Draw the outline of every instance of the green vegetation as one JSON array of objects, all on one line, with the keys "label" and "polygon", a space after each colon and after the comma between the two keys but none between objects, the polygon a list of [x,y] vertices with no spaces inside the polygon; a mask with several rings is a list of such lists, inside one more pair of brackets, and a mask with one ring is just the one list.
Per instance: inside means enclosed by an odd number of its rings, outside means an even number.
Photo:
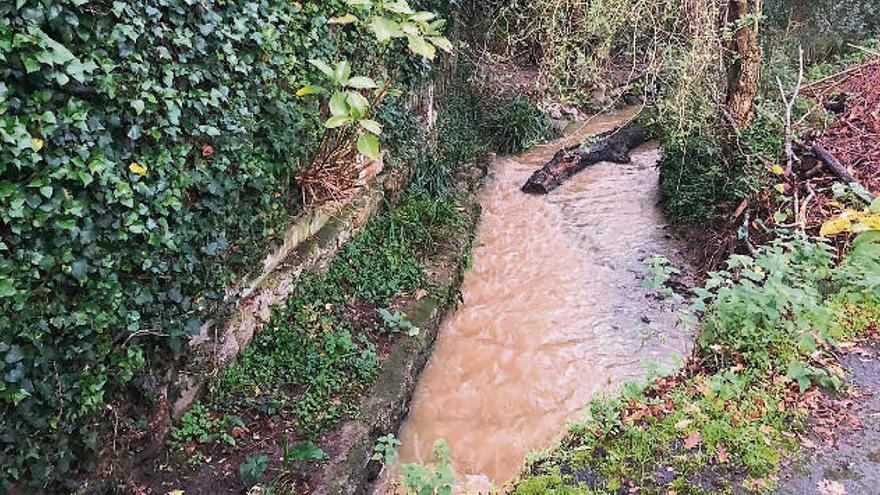
[{"label": "green vegetation", "polygon": [[417,464],[407,464],[403,466],[404,473],[402,478],[403,486],[406,491],[407,495],[451,495],[453,487],[456,483],[455,475],[450,463],[450,454],[448,445],[442,440],[437,442],[432,452],[433,462],[425,465]]},{"label": "green vegetation", "polygon": [[520,96],[516,96],[496,103],[497,107],[491,113],[485,124],[485,131],[495,150],[503,154],[515,154],[531,148],[536,143],[560,136],[553,126],[546,114],[527,98]]},{"label": "green vegetation", "polygon": [[[312,1],[146,0],[109,2],[20,0],[0,4],[0,287],[0,426],[3,490],[13,483],[32,483],[32,487],[73,483],[71,471],[90,467],[102,440],[99,417],[110,403],[119,402],[116,412],[133,418],[149,410],[164,370],[186,355],[185,339],[199,330],[206,315],[222,312],[226,292],[257,266],[252,261],[268,251],[300,207],[296,177],[328,134],[322,126],[327,108],[298,90],[325,82],[324,68],[306,61],[327,60],[353,66],[360,77],[345,79],[348,112],[359,111],[373,80],[394,80],[393,94],[404,94],[432,74],[435,48],[451,48],[438,31],[453,7],[444,1],[394,2],[331,0]],[[354,133],[362,153],[375,155],[375,135],[384,121],[374,120],[357,119],[367,134]]]},{"label": "green vegetation", "polygon": [[[474,121],[454,119],[458,112],[467,115],[471,110],[460,105],[474,100],[460,97],[458,88],[442,104],[435,149],[438,153],[422,149],[416,165],[417,176],[426,177],[442,194],[428,192],[416,181],[397,203],[373,218],[359,235],[342,247],[327,271],[319,274],[307,273],[301,275],[292,294],[283,307],[276,308],[272,319],[241,356],[211,387],[207,396],[172,433],[173,438],[194,439],[183,428],[204,416],[219,418],[233,414],[250,422],[268,416],[285,422],[297,436],[314,440],[343,418],[356,416],[362,393],[375,377],[379,364],[376,348],[380,340],[407,338],[418,331],[401,312],[387,310],[403,297],[420,289],[433,290],[424,271],[426,258],[435,252],[443,241],[466,227],[450,182],[454,176],[481,157],[486,147],[465,143],[468,152],[455,147],[460,135],[475,135]],[[200,456],[198,442],[190,442],[176,451],[184,458],[197,460]],[[441,161],[448,176],[433,177],[425,164]],[[394,143],[396,147],[416,146],[424,131],[413,130],[405,133],[415,141],[408,143]]]},{"label": "green vegetation", "polygon": [[515,494],[558,493],[615,493],[636,486],[646,493],[732,493],[735,486],[762,493],[771,489],[782,458],[789,458],[798,447],[792,434],[802,425],[803,411],[797,408],[797,395],[814,386],[839,388],[843,373],[831,358],[834,347],[842,340],[855,338],[880,316],[880,236],[871,231],[857,240],[857,248],[837,266],[828,244],[798,235],[783,236],[758,250],[756,257],[732,256],[727,270],[710,274],[704,288],[697,289],[692,308],[701,316],[694,364],[678,376],[656,379],[643,388],[628,386],[620,397],[594,401],[588,421],[574,426],[556,450],[532,463]]}]

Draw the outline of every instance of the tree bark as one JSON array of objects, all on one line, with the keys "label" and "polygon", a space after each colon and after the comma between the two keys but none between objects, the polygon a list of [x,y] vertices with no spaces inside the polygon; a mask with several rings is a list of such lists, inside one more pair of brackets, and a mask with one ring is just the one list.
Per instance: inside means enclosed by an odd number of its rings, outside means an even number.
[{"label": "tree bark", "polygon": [[762,0],[730,0],[728,11],[728,26],[732,26],[735,31],[731,42],[728,63],[728,85],[726,99],[727,108],[739,130],[747,128],[753,119],[755,112],[754,102],[758,89],[763,53],[758,40],[759,25],[762,9]]},{"label": "tree bark", "polygon": [[601,162],[630,163],[630,151],[647,140],[647,132],[644,126],[632,120],[631,122],[609,133],[603,134],[599,140],[585,149],[579,145],[559,150],[547,164],[533,174],[521,188],[523,192],[531,194],[546,194],[560,186],[564,181],[591,165]]}]

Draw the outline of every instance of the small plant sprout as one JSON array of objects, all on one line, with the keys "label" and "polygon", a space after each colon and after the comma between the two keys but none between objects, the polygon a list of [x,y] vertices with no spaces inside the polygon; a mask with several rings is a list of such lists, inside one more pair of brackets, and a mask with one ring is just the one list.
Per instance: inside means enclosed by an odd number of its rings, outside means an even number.
[{"label": "small plant sprout", "polygon": [[407,320],[406,314],[399,311],[392,313],[386,309],[379,309],[378,312],[383,321],[385,333],[389,334],[404,333],[411,337],[417,336],[420,331],[418,327],[414,326],[411,322]]},{"label": "small plant sprout", "polygon": [[393,462],[397,455],[397,448],[401,443],[394,435],[390,433],[377,439],[377,442],[373,449],[372,460],[379,461],[384,465],[388,465]]},{"label": "small plant sprout", "polygon": [[642,287],[650,289],[659,289],[662,297],[666,298],[670,298],[676,295],[674,291],[665,285],[672,276],[680,273],[680,270],[673,266],[669,260],[664,256],[658,254],[646,259],[642,262],[648,269],[648,275],[642,283]]}]

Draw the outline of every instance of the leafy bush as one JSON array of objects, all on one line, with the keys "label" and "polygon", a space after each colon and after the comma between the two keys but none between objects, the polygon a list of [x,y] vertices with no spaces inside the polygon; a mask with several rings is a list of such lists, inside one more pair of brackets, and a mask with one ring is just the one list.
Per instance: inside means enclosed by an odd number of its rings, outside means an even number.
[{"label": "leafy bush", "polygon": [[846,319],[839,309],[850,304],[869,308],[880,306],[880,264],[870,258],[878,252],[877,238],[866,237],[838,268],[833,266],[834,257],[827,243],[792,234],[783,236],[760,248],[755,257],[735,255],[728,260],[728,271],[711,273],[704,288],[696,290],[695,310],[704,311],[698,341],[702,349],[716,359],[731,360],[741,357],[748,366],[760,369],[780,369],[793,364],[807,365],[810,356],[820,349],[821,344],[833,345],[840,338],[853,336],[849,327],[840,323]]},{"label": "leafy bush", "polygon": [[725,138],[721,136],[713,119],[703,120],[695,116],[684,131],[675,123],[669,122],[660,125],[655,135],[660,136],[661,158],[658,164],[660,171],[660,184],[665,212],[674,223],[689,225],[716,219],[726,208],[734,208],[746,197],[769,186],[770,182],[769,174],[761,157],[776,157],[783,146],[784,132],[773,105],[759,105],[757,116],[752,124],[742,135],[736,143],[725,144]]},{"label": "leafy bush", "polygon": [[[88,465],[99,445],[100,427],[92,420],[112,398],[133,386],[131,397],[152,397],[153,385],[147,375],[180,357],[185,339],[200,328],[203,316],[222,305],[226,287],[254,266],[253,259],[265,250],[299,208],[291,178],[321,135],[317,106],[293,94],[300,85],[320,82],[320,73],[304,62],[310,58],[336,60],[370,52],[357,33],[333,28],[326,21],[351,9],[344,0],[286,2],[275,0],[136,0],[111,2],[19,0],[0,4],[0,253],[0,372],[0,412],[2,416],[0,452],[3,486],[22,481],[38,486],[69,479],[70,470]],[[412,62],[400,49],[365,61],[400,70],[400,80],[417,81],[431,70],[425,61]],[[422,1],[420,7],[447,7],[447,2]]]},{"label": "leafy bush", "polygon": [[546,114],[537,107],[533,101],[521,96],[517,96],[511,99],[501,102],[486,122],[485,129],[491,142],[493,143],[494,149],[503,154],[512,154],[521,152],[528,149],[538,142],[559,136]]},{"label": "leafy bush", "polygon": [[677,376],[657,379],[646,386],[625,386],[620,397],[593,401],[588,421],[575,425],[554,452],[536,460],[516,490],[517,494],[558,493],[616,493],[628,486],[636,486],[647,492],[688,491],[694,480],[711,480],[712,492],[727,493],[737,486],[759,493],[772,492],[772,479],[786,455],[797,448],[795,431],[803,425],[803,413],[788,404],[794,399],[789,383],[796,382],[802,392],[813,386],[835,387],[840,385],[840,371],[818,358],[840,339],[853,338],[880,321],[880,234],[868,231],[856,240],[857,248],[836,266],[828,243],[798,235],[782,236],[760,249],[755,257],[733,256],[726,271],[710,274],[704,288],[696,290],[694,309],[703,315],[699,328],[697,356],[705,358]]}]

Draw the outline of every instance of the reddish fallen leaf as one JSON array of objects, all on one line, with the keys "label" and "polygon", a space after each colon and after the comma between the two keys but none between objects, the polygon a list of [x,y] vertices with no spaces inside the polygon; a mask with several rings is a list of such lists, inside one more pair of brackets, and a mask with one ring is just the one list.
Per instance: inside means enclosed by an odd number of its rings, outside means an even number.
[{"label": "reddish fallen leaf", "polygon": [[209,157],[213,154],[214,150],[213,149],[210,145],[204,144],[202,147],[202,153],[203,157]]},{"label": "reddish fallen leaf", "polygon": [[685,437],[684,442],[684,447],[688,450],[692,450],[698,445],[702,442],[702,438],[700,432],[694,432]]},{"label": "reddish fallen leaf", "polygon": [[716,446],[716,452],[718,459],[719,463],[723,464],[729,462],[729,457],[727,452],[723,445],[720,444]]}]

